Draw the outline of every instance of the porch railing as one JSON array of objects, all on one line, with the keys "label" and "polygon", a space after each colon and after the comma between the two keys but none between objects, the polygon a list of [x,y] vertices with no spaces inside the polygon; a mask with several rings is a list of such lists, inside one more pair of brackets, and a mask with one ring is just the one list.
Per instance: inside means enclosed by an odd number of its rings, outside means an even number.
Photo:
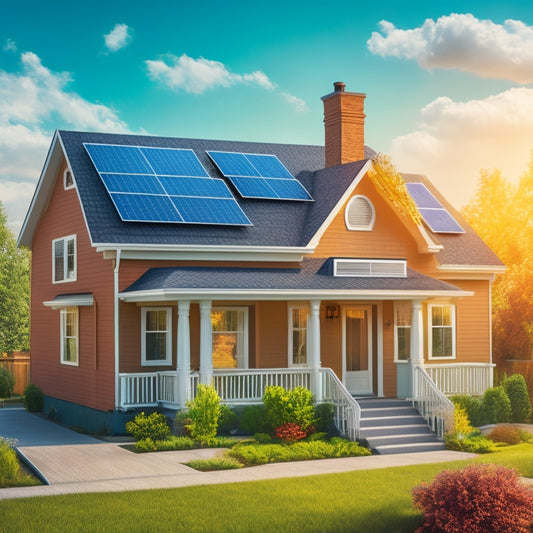
[{"label": "porch railing", "polygon": [[439,389],[439,390],[448,395],[458,394],[481,395],[493,384],[493,372],[494,364],[478,363],[450,363],[448,364],[424,365],[424,369]]},{"label": "porch railing", "polygon": [[444,433],[452,428],[454,417],[454,405],[438,387],[426,371],[425,367],[418,366],[414,369],[413,392],[412,403],[424,418],[430,427],[440,438],[444,438]]}]

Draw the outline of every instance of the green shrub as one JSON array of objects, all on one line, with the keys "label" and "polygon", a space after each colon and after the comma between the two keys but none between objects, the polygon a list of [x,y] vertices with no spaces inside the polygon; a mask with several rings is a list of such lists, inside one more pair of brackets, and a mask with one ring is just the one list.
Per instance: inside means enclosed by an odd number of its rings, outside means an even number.
[{"label": "green shrub", "polygon": [[243,467],[244,465],[238,461],[232,458],[228,457],[221,458],[214,458],[202,460],[195,460],[185,464],[195,470],[204,471],[202,472],[234,469],[238,469]]},{"label": "green shrub", "polygon": [[273,429],[267,420],[267,412],[264,405],[249,405],[243,411],[240,420],[240,429],[245,432],[251,435],[258,433],[270,433]]},{"label": "green shrub", "polygon": [[523,375],[519,374],[515,374],[503,380],[503,386],[511,404],[511,422],[521,423],[526,421],[531,412],[531,404],[526,381]]},{"label": "green shrub", "polygon": [[270,386],[265,389],[263,400],[267,413],[267,420],[271,425],[275,429],[287,423],[297,424],[304,431],[308,432],[315,422],[315,411],[312,394],[309,390],[303,387],[297,387],[288,391],[282,387],[276,386]]},{"label": "green shrub", "polygon": [[204,445],[209,443],[209,441],[215,438],[220,417],[220,400],[214,387],[201,384],[198,387],[197,394],[195,399],[187,403],[190,422],[186,427],[193,439]]},{"label": "green shrub", "polygon": [[182,410],[178,410],[175,417],[174,424],[174,431],[177,436],[188,436],[188,432],[187,427],[190,423],[189,412],[187,408]]},{"label": "green shrub", "polygon": [[318,432],[330,433],[335,430],[334,417],[335,419],[335,406],[330,403],[322,403],[315,406],[315,416],[316,420],[315,425],[315,430]]},{"label": "green shrub", "polygon": [[137,415],[136,414],[134,421],[130,421],[126,423],[126,431],[137,440],[150,439],[154,441],[167,439],[171,434],[170,428],[168,425],[166,418],[162,413],[154,412],[149,415],[147,415],[143,412]]},{"label": "green shrub", "polygon": [[490,453],[496,450],[496,448],[493,441],[479,434],[479,432],[475,432],[467,437],[454,432],[444,434],[444,439],[446,448],[451,450],[482,454],[483,453]]},{"label": "green shrub", "polygon": [[157,447],[154,440],[150,437],[146,437],[139,440],[135,443],[135,448],[137,452],[152,452],[157,451]]},{"label": "green shrub", "polygon": [[226,435],[237,429],[238,425],[238,418],[235,412],[234,412],[226,405],[220,405],[220,418],[218,424],[218,433]]},{"label": "green shrub", "polygon": [[25,409],[31,412],[42,412],[44,404],[44,399],[43,394],[39,387],[34,384],[29,383],[25,389],[23,397],[23,402]]},{"label": "green shrub", "polygon": [[506,423],[510,422],[511,416],[511,403],[502,386],[486,389],[483,399],[483,415],[485,424],[489,424]]},{"label": "green shrub", "polygon": [[0,363],[0,398],[9,398],[12,396],[15,385],[15,377],[13,372],[5,365]]},{"label": "green shrub", "polygon": [[7,439],[0,437],[0,487],[6,487],[12,485],[14,481],[18,478],[20,468],[16,453],[11,444]]},{"label": "green shrub", "polygon": [[312,433],[307,437],[307,441],[326,440],[327,438],[327,433],[323,432],[315,432],[317,433]]},{"label": "green shrub", "polygon": [[272,438],[270,434],[266,433],[255,433],[253,436],[254,440],[258,442],[259,443],[268,443],[272,442]]},{"label": "green shrub", "polygon": [[471,424],[475,427],[479,427],[485,424],[483,414],[483,401],[481,397],[466,395],[455,395],[450,398],[455,405],[465,409]]}]

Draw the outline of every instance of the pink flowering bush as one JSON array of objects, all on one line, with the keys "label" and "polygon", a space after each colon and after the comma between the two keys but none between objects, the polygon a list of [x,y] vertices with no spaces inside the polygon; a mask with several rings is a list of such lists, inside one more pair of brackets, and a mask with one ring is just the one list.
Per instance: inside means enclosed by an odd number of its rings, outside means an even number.
[{"label": "pink flowering bush", "polygon": [[423,484],[413,489],[413,500],[416,508],[424,511],[424,523],[415,533],[435,533],[439,532],[452,533],[530,533],[533,525],[533,490],[520,483],[518,475],[515,471],[502,466],[486,465],[470,465],[462,470],[444,471],[437,475],[431,484]]}]

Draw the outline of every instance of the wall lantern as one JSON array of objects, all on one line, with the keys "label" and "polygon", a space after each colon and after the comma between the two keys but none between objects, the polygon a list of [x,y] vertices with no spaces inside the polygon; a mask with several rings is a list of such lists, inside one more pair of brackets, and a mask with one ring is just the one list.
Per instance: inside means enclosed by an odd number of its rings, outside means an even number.
[{"label": "wall lantern", "polygon": [[334,319],[339,318],[339,306],[337,305],[328,305],[326,308],[326,318],[329,319]]}]

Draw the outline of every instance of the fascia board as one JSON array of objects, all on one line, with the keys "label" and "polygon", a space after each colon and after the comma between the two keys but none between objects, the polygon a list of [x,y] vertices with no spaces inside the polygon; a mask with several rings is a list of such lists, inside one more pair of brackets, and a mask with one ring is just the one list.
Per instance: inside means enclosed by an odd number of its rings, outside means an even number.
[{"label": "fascia board", "polygon": [[388,291],[374,290],[356,290],[352,291],[340,290],[310,290],[306,291],[290,289],[263,289],[253,290],[231,289],[164,289],[160,290],[119,293],[119,298],[125,302],[174,301],[185,299],[196,301],[203,300],[308,300],[312,299],[327,300],[401,300],[443,298],[461,298],[475,295],[473,291],[437,291],[395,290]]}]

